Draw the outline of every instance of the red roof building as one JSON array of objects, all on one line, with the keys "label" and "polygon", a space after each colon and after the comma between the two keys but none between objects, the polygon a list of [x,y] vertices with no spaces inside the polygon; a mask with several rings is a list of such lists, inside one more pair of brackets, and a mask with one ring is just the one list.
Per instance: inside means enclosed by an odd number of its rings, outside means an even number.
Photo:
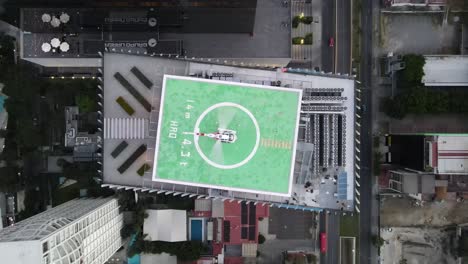
[{"label": "red roof building", "polygon": [[269,206],[258,204],[232,201],[226,200],[227,201],[200,199],[195,201],[195,210],[189,214],[189,239],[194,240],[200,240],[206,243],[211,250],[211,256],[205,256],[196,263],[209,263],[210,259],[214,261],[215,258],[223,258],[225,263],[237,264],[243,263],[243,257],[254,257],[256,253],[256,246],[258,242],[258,220],[269,216]]}]

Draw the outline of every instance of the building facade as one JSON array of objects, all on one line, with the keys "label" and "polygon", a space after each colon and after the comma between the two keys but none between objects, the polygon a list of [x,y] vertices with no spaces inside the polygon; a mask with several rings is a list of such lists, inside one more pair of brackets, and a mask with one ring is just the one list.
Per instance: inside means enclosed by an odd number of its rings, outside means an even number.
[{"label": "building facade", "polygon": [[123,225],[123,218],[119,211],[118,199],[108,198],[98,198],[96,199],[78,199],[70,201],[17,223],[0,231],[0,254],[2,258],[2,262],[14,264],[18,263],[43,264],[56,263],[67,264],[78,263],[82,264],[89,263],[105,263],[122,245],[120,231]]}]

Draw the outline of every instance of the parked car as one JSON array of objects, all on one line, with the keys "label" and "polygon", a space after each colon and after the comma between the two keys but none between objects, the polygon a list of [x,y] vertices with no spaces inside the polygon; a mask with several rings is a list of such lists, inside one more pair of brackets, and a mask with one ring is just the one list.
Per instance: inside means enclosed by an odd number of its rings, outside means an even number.
[{"label": "parked car", "polygon": [[335,42],[333,37],[330,37],[329,40],[329,47],[334,47]]}]

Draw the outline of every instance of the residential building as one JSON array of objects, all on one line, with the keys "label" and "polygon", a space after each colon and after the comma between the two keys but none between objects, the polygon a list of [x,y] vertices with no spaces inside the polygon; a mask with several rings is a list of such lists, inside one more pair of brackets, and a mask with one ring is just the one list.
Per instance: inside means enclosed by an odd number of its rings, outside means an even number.
[{"label": "residential building", "polygon": [[103,96],[102,122],[103,140],[102,160],[103,186],[201,198],[245,201],[304,210],[320,210],[324,208],[354,210],[355,164],[355,153],[359,147],[355,143],[355,92],[354,81],[350,76],[326,75],[310,71],[301,71],[288,68],[257,68],[233,64],[227,65],[199,59],[171,59],[158,56],[140,56],[105,52],[103,56],[103,75],[100,86]]},{"label": "residential building", "polygon": [[56,263],[78,263],[82,264],[89,263],[105,263],[122,245],[120,231],[123,225],[123,220],[119,210],[117,199],[109,198],[97,198],[95,199],[78,199],[70,201],[7,227],[0,231],[0,254],[2,258],[2,262],[14,264],[26,263],[30,264],[39,263],[43,264]]},{"label": "residential building", "polygon": [[184,2],[164,1],[146,1],[137,7],[128,2],[118,6],[110,2],[98,1],[89,4],[90,8],[21,8],[20,29],[20,58],[48,67],[89,68],[90,73],[102,64],[99,53],[106,51],[140,54],[147,54],[194,57],[199,58],[224,60],[272,66],[284,66],[289,63],[291,56],[291,28],[284,26],[290,20],[291,10],[289,5],[276,5],[267,0],[239,1],[188,1]]}]

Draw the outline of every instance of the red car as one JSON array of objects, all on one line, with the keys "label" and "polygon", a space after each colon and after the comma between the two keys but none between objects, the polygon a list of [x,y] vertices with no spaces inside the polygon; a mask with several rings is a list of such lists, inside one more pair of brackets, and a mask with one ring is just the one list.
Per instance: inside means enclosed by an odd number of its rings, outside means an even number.
[{"label": "red car", "polygon": [[334,44],[335,42],[333,37],[330,37],[329,40],[329,47],[334,47]]},{"label": "red car", "polygon": [[320,249],[321,253],[326,253],[327,249],[327,237],[325,232],[321,232],[323,233],[320,233]]}]

